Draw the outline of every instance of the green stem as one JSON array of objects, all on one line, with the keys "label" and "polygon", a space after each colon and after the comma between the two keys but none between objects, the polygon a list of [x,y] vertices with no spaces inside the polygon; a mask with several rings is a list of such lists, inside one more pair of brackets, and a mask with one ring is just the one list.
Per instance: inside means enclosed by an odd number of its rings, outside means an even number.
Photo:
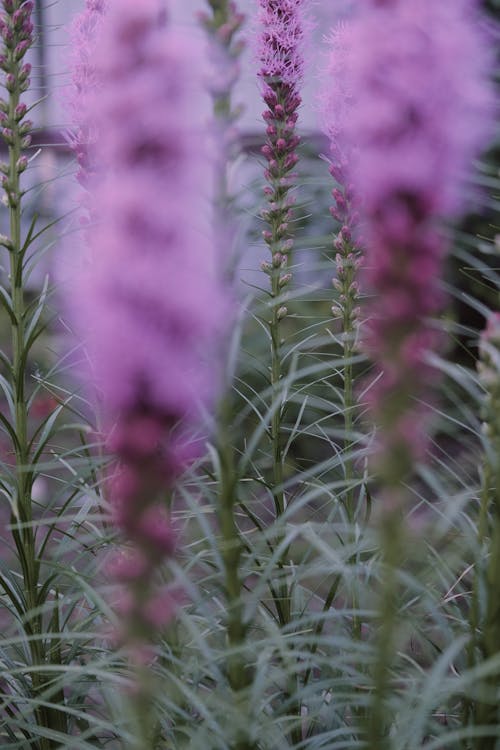
[{"label": "green stem", "polygon": [[[480,551],[485,550],[485,542],[489,530],[488,562],[485,573],[479,566],[476,572],[475,588],[482,582],[485,592],[486,610],[482,619],[479,609],[477,592],[473,592],[470,620],[472,630],[472,642],[470,646],[469,661],[475,659],[479,650],[483,663],[499,656],[500,650],[500,369],[498,365],[500,350],[500,330],[497,320],[493,316],[483,333],[479,347],[481,356],[478,366],[480,378],[485,386],[486,397],[483,409],[485,424],[485,435],[488,440],[489,451],[485,462],[478,532]],[[500,686],[500,675],[498,670],[486,678],[481,687],[486,699],[477,701],[475,708],[475,726],[491,727],[491,735],[477,738],[477,750],[495,750],[498,745],[498,724],[500,716],[496,697]]]},{"label": "green stem", "polygon": [[[289,226],[291,210],[287,197],[290,186],[286,179],[291,167],[287,159],[287,150],[282,151],[278,145],[291,137],[289,123],[286,116],[287,87],[279,82],[268,82],[279,103],[274,112],[274,132],[270,137],[268,146],[273,152],[273,167],[268,176],[271,187],[269,197],[270,209],[263,214],[269,225],[269,231],[264,234],[271,253],[271,263],[264,263],[263,267],[270,279],[271,295],[270,318],[268,322],[271,345],[270,358],[270,376],[272,412],[270,428],[270,436],[272,459],[271,488],[278,530],[274,544],[283,548],[278,560],[279,578],[276,587],[279,597],[274,602],[279,623],[283,627],[289,626],[293,619],[292,602],[292,586],[288,583],[286,575],[290,554],[289,545],[283,546],[286,533],[282,526],[287,503],[284,487],[284,460],[282,442],[282,423],[284,408],[284,401],[282,361],[282,320],[287,314],[287,309],[282,303],[282,295],[291,278],[291,274],[287,273],[288,255],[291,244]],[[291,704],[291,712],[296,721],[290,732],[291,744],[302,742],[301,713],[301,701],[297,698],[299,683],[297,676],[291,675],[285,693]]]},{"label": "green stem", "polygon": [[366,724],[368,742],[371,750],[390,750],[392,744],[389,735],[387,701],[392,692],[391,673],[393,665],[397,632],[398,602],[398,571],[403,557],[404,543],[403,538],[404,530],[398,502],[395,506],[385,511],[380,524],[380,538],[383,557],[383,584],[380,595],[379,606],[380,625],[376,641],[376,658],[373,673],[373,691],[371,705]]},{"label": "green stem", "polygon": [[[10,258],[10,274],[12,307],[15,321],[12,325],[12,383],[15,407],[14,424],[17,440],[15,450],[16,458],[17,492],[16,505],[21,525],[20,531],[15,537],[22,569],[27,607],[25,630],[30,639],[29,645],[33,667],[32,683],[35,699],[43,692],[44,680],[39,668],[43,663],[42,619],[38,611],[38,587],[39,567],[33,521],[31,494],[32,476],[28,468],[30,461],[28,435],[28,415],[25,393],[26,387],[25,316],[26,309],[25,305],[21,235],[21,199],[20,178],[17,166],[21,153],[21,138],[18,127],[13,127],[13,142],[9,147],[9,218],[11,247]],[[9,97],[9,120],[13,123],[20,96],[17,86]],[[37,707],[35,711],[37,722],[42,726],[49,727],[50,723],[47,708]],[[49,750],[56,745],[46,738],[40,738],[40,750]]]},{"label": "green stem", "polygon": [[[492,479],[490,466],[486,463],[484,470],[483,481],[480,499],[477,539],[477,546],[478,552],[475,563],[469,618],[469,626],[470,638],[467,650],[467,662],[470,670],[476,666],[481,647],[480,630],[480,613],[479,600],[481,587],[485,586],[485,575],[483,561],[487,553],[486,542],[488,531],[488,510],[490,503],[490,487]],[[463,703],[462,718],[465,727],[474,721],[474,702],[466,698]],[[467,746],[464,740],[464,747]]]},{"label": "green stem", "polygon": [[227,606],[227,615],[226,624],[229,653],[227,664],[227,675],[235,703],[235,707],[238,724],[232,750],[256,750],[257,746],[251,739],[249,729],[253,723],[247,720],[251,717],[251,710],[248,704],[248,693],[253,681],[253,672],[245,656],[245,649],[247,626],[244,620],[243,582],[241,578],[240,567],[243,546],[236,519],[235,510],[237,506],[238,481],[229,426],[231,422],[231,406],[228,399],[221,404],[218,424],[219,490],[217,498],[217,511],[221,536],[221,553],[224,569],[224,584]]},{"label": "green stem", "polygon": [[[489,490],[491,508],[493,517],[491,533],[488,565],[485,578],[485,584],[487,595],[486,611],[482,629],[480,644],[483,660],[486,661],[498,655],[500,648],[500,490],[497,482],[500,481],[500,472],[487,471],[485,475],[485,483],[489,477],[492,483]],[[478,702],[476,710],[476,725],[493,727],[491,736],[477,738],[477,750],[496,750],[498,739],[498,730],[499,712],[497,702],[494,698],[500,686],[500,675],[496,673],[490,676],[483,687],[488,696],[492,696],[490,702]]]},{"label": "green stem", "polygon": [[[28,343],[26,339],[29,313],[25,300],[23,267],[24,259],[21,224],[22,210],[22,195],[20,176],[28,164],[21,151],[30,143],[26,139],[30,123],[21,123],[27,111],[20,108],[21,93],[28,88],[29,68],[24,68],[23,59],[26,49],[20,53],[16,45],[19,40],[26,45],[26,31],[13,21],[15,6],[4,16],[4,22],[9,26],[13,41],[4,48],[3,69],[6,73],[5,87],[9,94],[8,102],[1,101],[5,127],[2,134],[8,145],[8,165],[1,165],[5,176],[5,196],[9,210],[9,240],[5,244],[10,254],[10,295],[12,303],[11,339],[12,343],[12,365],[10,373],[14,404],[13,425],[16,436],[14,447],[16,468],[15,507],[12,519],[12,533],[17,550],[23,579],[26,605],[24,628],[28,639],[32,670],[31,678],[34,701],[41,700],[52,678],[43,674],[43,667],[46,662],[46,645],[43,639],[43,618],[40,612],[39,589],[40,564],[36,547],[36,535],[33,524],[32,491],[33,477],[28,430],[28,411],[26,394]],[[58,711],[39,705],[34,708],[35,719],[38,726],[63,732],[65,725],[63,715]],[[40,750],[51,750],[60,744],[48,738],[40,737],[37,746]]]}]

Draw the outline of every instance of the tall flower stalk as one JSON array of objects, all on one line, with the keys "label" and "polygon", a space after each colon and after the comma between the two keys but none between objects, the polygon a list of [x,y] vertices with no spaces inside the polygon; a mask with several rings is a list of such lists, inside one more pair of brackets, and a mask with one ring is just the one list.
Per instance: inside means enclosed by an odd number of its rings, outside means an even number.
[{"label": "tall flower stalk", "polygon": [[[296,127],[301,99],[300,92],[304,71],[304,52],[309,22],[306,14],[307,0],[260,0],[258,54],[261,65],[259,76],[262,83],[262,96],[267,108],[262,115],[266,125],[267,141],[261,150],[268,163],[265,175],[268,185],[264,190],[268,203],[261,215],[269,227],[262,234],[270,252],[270,260],[262,263],[261,268],[269,278],[271,298],[269,328],[271,344],[271,380],[273,407],[271,426],[272,460],[273,471],[272,488],[276,517],[280,518],[286,510],[286,499],[283,487],[284,476],[281,426],[284,408],[282,381],[283,374],[281,349],[282,323],[288,312],[283,302],[283,296],[292,278],[287,269],[289,254],[293,247],[292,227],[294,198],[290,193],[295,184],[296,175],[293,171],[298,162],[297,147],[300,142]],[[289,623],[291,616],[288,585],[283,581],[277,613],[282,624]]]},{"label": "tall flower stalk", "polygon": [[[23,199],[22,175],[28,167],[29,161],[26,153],[31,143],[32,122],[27,118],[28,106],[21,99],[30,86],[31,65],[24,59],[33,43],[33,1],[1,0],[0,29],[1,46],[0,61],[6,98],[0,100],[0,133],[8,151],[8,162],[0,164],[3,203],[8,208],[9,236],[1,238],[0,243],[8,254],[10,290],[2,290],[2,306],[9,316],[11,326],[12,360],[2,357],[11,398],[11,417],[2,416],[2,425],[12,441],[12,452],[15,457],[15,471],[9,491],[12,495],[11,533],[16,547],[23,581],[23,628],[27,638],[28,670],[35,722],[34,733],[40,732],[37,742],[41,750],[50,750],[60,743],[50,738],[50,733],[56,731],[65,732],[65,715],[54,706],[48,706],[43,698],[52,682],[53,703],[64,702],[64,696],[53,686],[54,672],[50,673],[51,655],[44,633],[46,626],[44,615],[39,542],[34,521],[32,491],[37,472],[35,467],[41,451],[40,431],[31,432],[29,424],[28,357],[40,330],[37,322],[43,303],[35,308],[27,303],[25,292],[25,263],[34,232],[34,223],[29,234],[24,236],[22,227]],[[8,478],[2,478],[3,491],[7,492]],[[5,594],[9,597],[9,589],[5,588]],[[49,674],[43,671],[49,666]],[[0,583],[5,587],[3,576]]]},{"label": "tall flower stalk", "polygon": [[354,98],[344,136],[344,145],[358,154],[347,175],[359,205],[366,252],[363,286],[371,297],[367,305],[369,324],[363,334],[365,349],[376,365],[376,377],[369,393],[369,409],[378,428],[375,467],[384,487],[379,513],[384,569],[384,585],[380,600],[380,625],[377,640],[373,698],[368,726],[369,741],[380,750],[390,747],[387,701],[391,688],[391,668],[397,624],[398,600],[397,572],[404,554],[404,528],[402,518],[406,498],[402,485],[416,461],[425,455],[430,408],[438,373],[428,364],[428,356],[441,339],[433,318],[444,304],[439,282],[448,244],[435,222],[459,213],[464,203],[463,178],[490,131],[491,93],[487,83],[488,59],[472,1],[434,3],[427,0],[415,4],[397,0],[366,0],[350,29],[345,71],[346,83]]},{"label": "tall flower stalk", "polygon": [[95,129],[90,158],[99,173],[89,189],[95,225],[88,233],[90,262],[74,291],[74,317],[88,351],[108,448],[117,459],[110,487],[114,521],[123,539],[123,551],[115,556],[109,568],[119,587],[120,636],[138,667],[139,691],[136,695],[138,748],[154,742],[150,711],[154,687],[148,675],[149,649],[170,619],[176,604],[170,591],[162,585],[161,566],[173,553],[176,536],[169,519],[167,497],[178,475],[198,453],[202,444],[192,436],[201,427],[200,406],[209,407],[215,392],[216,374],[205,359],[214,343],[224,307],[223,293],[217,281],[214,248],[206,228],[204,201],[210,190],[210,161],[207,145],[196,123],[200,120],[196,107],[201,90],[195,45],[169,26],[158,0],[115,0],[109,4],[95,48],[94,65],[99,86],[89,96],[85,118]]},{"label": "tall flower stalk", "polygon": [[[239,490],[239,480],[235,454],[235,436],[233,427],[233,405],[230,394],[233,374],[226,366],[224,394],[218,408],[216,445],[218,458],[217,473],[218,486],[215,500],[221,544],[220,550],[224,571],[224,588],[226,600],[226,629],[229,652],[227,659],[226,674],[233,696],[234,710],[229,719],[233,726],[232,731],[235,750],[253,750],[256,746],[252,738],[254,734],[253,718],[249,704],[249,689],[253,681],[253,673],[246,644],[249,625],[245,620],[244,589],[241,568],[243,545],[237,521]],[[220,252],[219,261],[229,281],[233,282],[233,270],[235,266],[235,218],[233,212],[234,197],[231,193],[229,182],[229,170],[238,153],[239,142],[236,123],[242,109],[233,103],[233,90],[240,74],[239,59],[245,43],[237,37],[245,18],[232,0],[207,0],[212,13],[200,12],[199,19],[209,40],[210,74],[207,83],[213,104],[213,118],[212,122],[215,156],[214,213],[213,220]],[[227,349],[221,353],[227,364]]]},{"label": "tall flower stalk", "polygon": [[[356,471],[353,453],[355,447],[354,430],[357,405],[355,395],[353,361],[359,343],[360,307],[359,272],[362,264],[363,254],[356,236],[359,218],[357,203],[348,174],[355,155],[344,143],[344,131],[348,124],[349,111],[352,107],[353,95],[345,75],[348,63],[350,30],[348,24],[340,23],[333,31],[328,39],[328,56],[321,93],[320,110],[323,129],[329,140],[329,171],[336,185],[332,191],[333,204],[330,210],[333,218],[339,226],[334,242],[336,274],[332,280],[336,293],[336,298],[331,310],[334,319],[340,323],[340,340],[343,358],[342,374],[343,382],[344,455],[342,461],[345,481],[344,506],[349,525],[349,534],[357,528],[358,520],[357,515],[358,499],[356,491]],[[323,611],[327,612],[332,605],[339,585],[338,577],[335,576],[324,602]],[[361,639],[362,622],[358,615],[354,614],[352,620],[353,637]],[[353,591],[352,599],[353,613],[359,610],[357,592]],[[323,623],[319,622],[316,630],[319,635],[322,631]],[[361,711],[356,710],[358,717]]]},{"label": "tall flower stalk", "polygon": [[323,128],[330,142],[330,173],[337,185],[332,191],[334,203],[331,209],[332,217],[341,225],[334,242],[336,274],[332,282],[338,296],[332,308],[332,314],[341,324],[344,363],[343,376],[345,451],[344,465],[346,486],[345,503],[347,516],[351,524],[355,519],[356,501],[353,484],[355,479],[354,460],[352,456],[355,403],[353,375],[353,358],[356,350],[359,332],[359,318],[360,314],[358,273],[362,262],[362,252],[356,240],[356,232],[359,219],[355,196],[348,178],[349,166],[355,156],[343,144],[343,131],[347,127],[349,111],[352,106],[353,93],[349,90],[345,75],[349,51],[349,25],[340,23],[329,38],[328,64],[324,76],[322,91],[321,111]]},{"label": "tall flower stalk", "polygon": [[[479,536],[481,557],[476,563],[479,568],[486,567],[482,587],[486,594],[486,601],[484,619],[481,630],[478,630],[479,624],[478,601],[472,603],[473,625],[471,649],[475,650],[478,646],[483,658],[487,660],[498,655],[500,640],[500,435],[500,313],[492,313],[480,341],[480,350],[479,375],[486,392],[484,414],[487,452],[483,473],[481,515],[479,521]],[[492,750],[496,747],[499,713],[496,701],[487,702],[478,700],[475,711],[475,724],[484,727],[491,727],[491,735],[477,738],[477,750]],[[499,678],[494,672],[487,679],[484,689],[487,697],[495,695],[498,688]],[[490,538],[488,556],[485,547],[486,536]],[[481,573],[477,573],[475,578],[479,579]],[[488,560],[484,566],[484,556]],[[474,653],[471,665],[474,666]]]},{"label": "tall flower stalk", "polygon": [[[276,520],[280,520],[286,511],[287,500],[284,488],[284,465],[282,421],[286,404],[283,386],[282,347],[282,322],[288,312],[283,300],[293,275],[288,271],[289,254],[293,247],[292,227],[294,198],[290,193],[296,182],[295,168],[299,159],[297,151],[300,140],[297,131],[298,110],[302,101],[300,92],[304,74],[307,38],[310,27],[308,12],[308,0],[260,0],[257,56],[261,66],[258,74],[261,82],[261,93],[266,106],[263,116],[266,126],[267,141],[261,151],[267,161],[265,176],[268,185],[263,189],[268,202],[261,215],[269,227],[262,233],[269,250],[271,259],[260,266],[269,279],[270,293],[269,318],[268,323],[271,346],[271,361],[270,374],[272,401],[272,412],[270,430],[272,470],[271,486]],[[281,577],[277,587],[278,596],[275,603],[280,624],[284,627],[292,621],[292,591],[286,577],[289,552],[284,549],[279,562]],[[287,692],[292,700],[292,713],[300,718],[301,712],[300,704],[296,699],[296,682],[293,678]],[[302,731],[298,724],[291,732],[291,741],[301,741]]]}]

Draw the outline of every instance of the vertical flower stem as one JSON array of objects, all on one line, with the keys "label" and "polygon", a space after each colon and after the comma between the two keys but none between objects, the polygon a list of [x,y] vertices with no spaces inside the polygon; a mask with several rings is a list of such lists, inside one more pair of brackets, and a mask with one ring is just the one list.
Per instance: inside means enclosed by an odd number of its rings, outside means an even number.
[{"label": "vertical flower stem", "polygon": [[[358,291],[357,272],[361,264],[361,252],[352,244],[349,213],[346,209],[343,218],[346,222],[335,241],[336,253],[337,276],[332,283],[339,293],[338,303],[332,307],[332,314],[341,319],[344,364],[343,369],[344,451],[344,467],[346,487],[345,494],[345,506],[348,519],[351,526],[355,521],[355,496],[353,484],[355,477],[354,461],[352,456],[354,416],[353,364],[352,360],[355,350],[359,311],[358,302]],[[334,194],[339,193],[336,212],[340,209],[340,191],[335,190]],[[347,208],[347,204],[342,197],[343,206]]]},{"label": "vertical flower stem", "polygon": [[[230,398],[230,378],[226,377],[226,395],[220,403],[218,415],[217,447],[219,464],[218,471],[218,491],[216,499],[216,508],[221,538],[221,556],[223,564],[224,588],[227,606],[226,628],[229,653],[227,664],[227,677],[232,693],[238,718],[247,717],[249,727],[253,724],[249,720],[251,710],[246,704],[253,677],[252,668],[248,665],[244,651],[247,632],[247,625],[244,620],[243,586],[240,569],[243,547],[237,522],[236,511],[238,500],[238,477],[235,464],[234,442],[231,427],[233,419],[233,410]],[[210,40],[214,62],[212,94],[214,122],[217,138],[216,146],[219,151],[216,161],[214,213],[214,225],[224,247],[224,261],[231,252],[233,219],[231,212],[231,200],[228,182],[228,163],[234,155],[234,138],[229,131],[239,112],[233,110],[232,92],[238,73],[237,59],[242,50],[242,44],[234,39],[243,24],[244,16],[236,10],[236,4],[230,0],[207,0],[213,15],[200,14],[200,20]],[[256,747],[245,728],[238,724],[234,744],[234,750],[252,750]],[[220,85],[219,77],[225,79],[225,85]]]},{"label": "vertical flower stem", "polygon": [[253,672],[247,661],[245,650],[247,631],[247,625],[244,620],[243,586],[241,577],[240,566],[243,547],[235,515],[238,492],[238,479],[235,465],[233,443],[229,426],[232,412],[230,401],[226,398],[222,401],[219,413],[218,445],[219,471],[219,489],[217,499],[217,511],[221,536],[221,553],[224,569],[224,586],[227,605],[227,616],[226,623],[229,654],[227,662],[227,676],[233,695],[238,723],[233,746],[234,750],[255,750],[257,746],[250,736],[252,724],[251,708],[247,705],[249,689],[253,680]]},{"label": "vertical flower stem", "polygon": [[[481,360],[479,364],[479,374],[488,394],[484,407],[484,417],[489,450],[485,462],[478,534],[482,549],[484,549],[484,542],[489,530],[489,539],[488,560],[483,582],[486,593],[486,610],[478,643],[477,630],[480,618],[478,610],[477,593],[472,603],[470,619],[473,629],[471,647],[474,651],[471,658],[475,659],[477,644],[484,662],[500,654],[500,391],[500,314],[493,314],[490,318],[481,339],[480,348]],[[475,726],[491,726],[491,735],[477,738],[477,750],[495,750],[497,743],[497,732],[499,716],[498,705],[494,698],[498,691],[500,683],[500,675],[496,672],[487,678],[483,687],[484,693],[493,699],[489,702],[477,701],[475,708]],[[491,519],[488,527],[488,510]]]},{"label": "vertical flower stem", "polygon": [[[268,323],[271,343],[270,382],[271,386],[272,412],[270,435],[272,455],[272,493],[277,523],[280,523],[286,509],[286,497],[284,489],[284,464],[282,444],[282,423],[284,407],[283,395],[282,342],[282,321],[287,315],[287,309],[282,303],[282,296],[291,279],[291,273],[283,273],[288,263],[288,253],[294,244],[289,230],[293,201],[288,195],[292,182],[290,172],[299,160],[294,150],[301,139],[293,133],[296,117],[295,111],[300,101],[292,87],[281,82],[270,81],[264,98],[269,107],[264,116],[268,123],[267,131],[269,140],[262,150],[269,163],[266,174],[269,184],[265,191],[269,201],[268,207],[262,214],[270,228],[262,233],[271,253],[271,261],[262,263],[260,268],[269,275],[271,303]],[[292,592],[285,575],[289,554],[288,548],[284,548],[279,560],[280,578],[278,585],[278,599],[275,603],[280,624],[287,627],[292,620]],[[300,719],[300,702],[296,700],[297,690],[297,680],[292,676],[287,692],[292,702],[292,713]],[[302,737],[300,724],[291,731],[291,742],[300,742]],[[276,544],[283,544],[284,532],[280,529]]]},{"label": "vertical flower stem", "polygon": [[[29,163],[23,152],[30,144],[31,121],[24,119],[28,108],[20,101],[22,93],[28,89],[31,66],[22,62],[33,41],[31,15],[34,4],[16,1],[2,4],[4,12],[1,18],[1,32],[4,42],[1,66],[5,74],[5,85],[9,100],[0,102],[2,130],[1,134],[8,147],[8,164],[2,166],[2,183],[9,212],[9,238],[3,243],[10,253],[10,274],[12,365],[10,372],[14,404],[13,425],[16,438],[14,442],[17,481],[16,486],[15,510],[12,520],[13,536],[18,553],[23,579],[27,610],[24,628],[28,637],[32,668],[31,677],[33,698],[38,701],[47,685],[42,670],[45,658],[42,636],[43,625],[38,594],[40,564],[37,555],[31,496],[33,474],[30,468],[30,448],[28,430],[28,411],[26,395],[26,368],[30,342],[27,338],[27,310],[25,302],[23,269],[25,248],[23,244],[21,222],[23,193],[20,182],[20,176]],[[34,712],[38,727],[64,729],[64,723],[59,713],[40,705],[35,705]],[[49,750],[55,746],[54,741],[40,736],[38,743],[40,750]]]},{"label": "vertical flower stem", "polygon": [[367,737],[370,748],[381,750],[390,750],[392,744],[388,734],[388,721],[387,700],[392,692],[391,673],[395,650],[395,640],[397,633],[398,593],[398,570],[403,558],[404,544],[404,531],[401,512],[403,501],[397,489],[393,489],[393,497],[388,496],[379,527],[379,534],[382,556],[383,585],[380,592],[378,609],[379,617],[379,627],[376,639],[376,654],[373,672],[373,691],[371,704],[366,723]]}]

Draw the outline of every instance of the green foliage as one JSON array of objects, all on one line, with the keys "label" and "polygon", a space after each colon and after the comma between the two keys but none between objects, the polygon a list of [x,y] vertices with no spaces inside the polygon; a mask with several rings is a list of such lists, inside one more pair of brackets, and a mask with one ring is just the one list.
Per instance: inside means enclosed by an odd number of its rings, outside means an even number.
[{"label": "green foliage", "polygon": [[[164,580],[175,579],[181,604],[147,669],[156,686],[152,745],[159,750],[330,750],[381,749],[368,736],[378,664],[384,662],[385,691],[380,706],[384,746],[396,750],[493,750],[499,746],[500,646],[485,648],[484,633],[492,618],[492,558],[497,520],[489,469],[498,459],[489,434],[483,430],[487,393],[477,371],[478,335],[489,309],[497,307],[500,278],[494,236],[500,231],[498,153],[491,152],[479,177],[486,188],[486,219],[474,215],[451,231],[453,251],[445,282],[453,302],[441,321],[450,342],[449,351],[434,355],[443,376],[431,451],[404,489],[409,499],[394,538],[380,544],[380,488],[367,463],[373,437],[362,406],[370,381],[370,365],[354,346],[348,346],[330,312],[337,293],[331,285],[335,264],[328,210],[330,182],[325,165],[312,154],[303,159],[295,250],[290,262],[293,279],[282,299],[269,297],[268,278],[257,270],[266,250],[252,246],[260,232],[258,181],[250,186],[250,209],[236,217],[248,230],[241,244],[249,249],[240,265],[244,298],[227,349],[228,390],[203,456],[179,482],[169,503],[182,541]],[[118,621],[102,568],[114,542],[106,497],[106,457],[91,408],[67,381],[67,359],[58,353],[58,332],[50,279],[34,292],[26,283],[62,230],[56,217],[41,222],[35,215],[22,232],[14,275],[0,286],[1,325],[0,500],[3,551],[0,562],[0,745],[7,750],[106,749],[137,747],[130,710],[135,672],[109,634]],[[289,313],[280,323],[280,379],[272,378],[268,319],[282,301]],[[277,485],[272,452],[277,413],[283,473]],[[380,600],[390,587],[390,628],[385,631]],[[394,540],[399,543],[394,566],[388,564],[386,550]],[[8,340],[22,317],[16,353]],[[355,393],[346,399],[346,371],[351,373]],[[26,425],[20,430],[19,393]]]}]

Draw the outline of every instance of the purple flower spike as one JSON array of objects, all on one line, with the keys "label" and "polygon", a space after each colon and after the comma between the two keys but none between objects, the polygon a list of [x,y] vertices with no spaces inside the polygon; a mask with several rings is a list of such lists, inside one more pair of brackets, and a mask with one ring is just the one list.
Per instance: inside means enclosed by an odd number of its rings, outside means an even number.
[{"label": "purple flower spike", "polygon": [[95,127],[89,119],[88,107],[89,97],[95,95],[95,90],[99,83],[95,68],[94,57],[107,0],[86,0],[85,10],[76,17],[70,29],[70,42],[72,53],[70,61],[71,79],[71,85],[67,98],[67,107],[71,122],[71,129],[64,134],[77,158],[80,169],[77,176],[80,183],[86,187],[89,179],[95,171],[95,167],[90,163],[89,150],[96,137]]},{"label": "purple flower spike", "polygon": [[[346,30],[334,36],[323,110],[331,114],[328,131],[337,153],[333,174],[340,180],[347,180],[360,215],[367,264],[362,285],[371,295],[367,310],[370,320],[363,335],[366,350],[381,373],[370,392],[370,407],[380,430],[378,467],[389,483],[398,483],[416,459],[426,452],[429,409],[422,404],[431,400],[437,374],[428,363],[428,353],[436,348],[441,338],[428,318],[440,311],[443,301],[439,281],[447,245],[435,222],[463,211],[467,197],[463,186],[474,157],[485,147],[492,132],[493,98],[490,82],[491,58],[487,39],[483,36],[475,0],[432,0],[380,2],[365,0],[359,13]],[[343,205],[337,200],[338,217],[343,220]]]},{"label": "purple flower spike", "polygon": [[[287,194],[294,185],[295,175],[292,171],[299,160],[296,150],[301,140],[295,132],[301,98],[300,93],[304,75],[305,55],[311,23],[308,13],[310,0],[260,0],[256,55],[261,66],[258,74],[261,81],[262,97],[267,107],[262,116],[267,125],[267,142],[261,151],[268,163],[264,176],[271,186],[265,188],[269,208],[263,211],[262,217],[272,227],[272,231],[265,230],[263,236],[273,255],[273,265],[275,269],[287,264],[287,253],[293,243],[290,236],[289,225],[293,217],[293,198]],[[282,286],[286,286],[291,278],[290,274],[280,286],[280,274],[275,271],[270,274],[273,297],[278,295]]]},{"label": "purple flower spike", "polygon": [[[85,342],[92,369],[91,378],[98,391],[108,446],[119,462],[110,485],[116,524],[148,574],[141,581],[141,602],[148,588],[154,601],[157,566],[174,553],[175,535],[161,503],[176,477],[192,461],[199,446],[186,436],[200,429],[200,408],[209,409],[216,392],[216,375],[208,360],[217,344],[217,333],[225,311],[224,296],[216,278],[215,249],[208,230],[207,199],[211,188],[211,162],[197,108],[203,86],[196,44],[165,24],[158,0],[108,0],[92,59],[92,74],[99,85],[87,92],[83,120],[92,124],[96,136],[88,142],[88,155],[96,176],[88,185],[94,226],[87,229],[90,261],[74,292],[76,326]],[[142,623],[144,636],[155,619],[150,613]],[[135,634],[141,610],[133,604]]]}]

